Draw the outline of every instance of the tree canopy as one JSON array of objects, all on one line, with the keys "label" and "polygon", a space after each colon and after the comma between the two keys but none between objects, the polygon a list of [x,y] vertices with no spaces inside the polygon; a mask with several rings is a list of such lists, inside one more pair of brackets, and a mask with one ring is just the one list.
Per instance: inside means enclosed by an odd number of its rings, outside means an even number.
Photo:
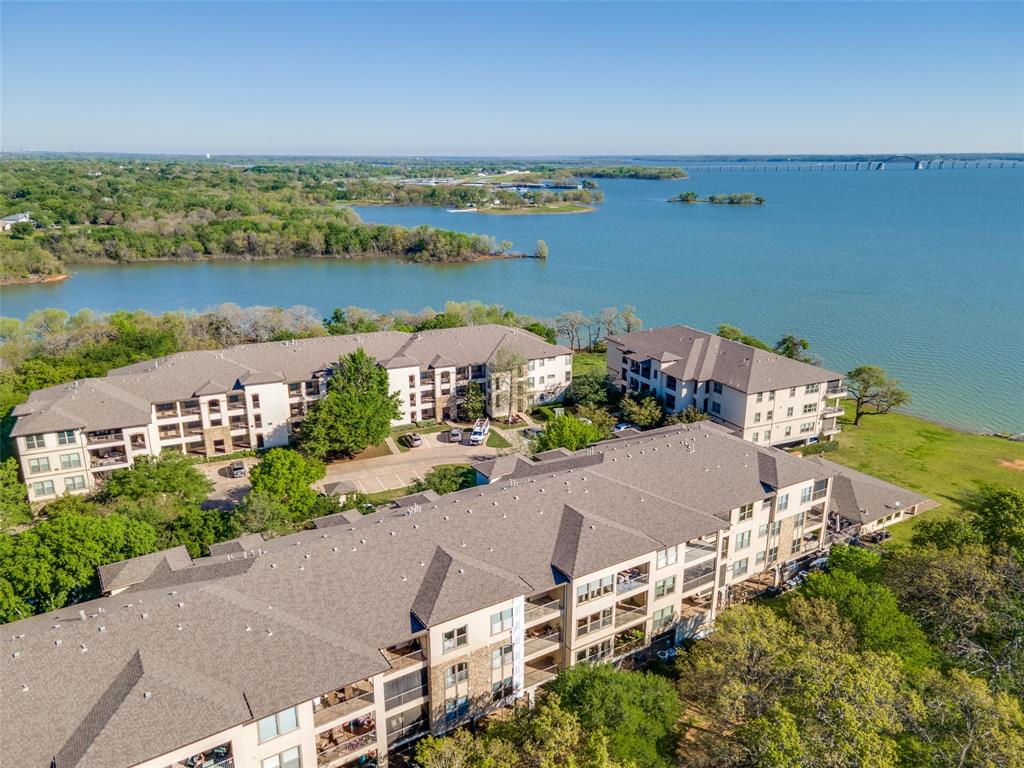
[{"label": "tree canopy", "polygon": [[565,448],[572,451],[579,450],[607,437],[607,433],[594,424],[585,422],[570,413],[548,419],[543,432],[536,439],[536,447],[538,451],[546,451],[558,448]]},{"label": "tree canopy", "polygon": [[866,365],[857,367],[847,373],[846,383],[848,391],[856,406],[854,424],[858,425],[864,415],[888,413],[892,408],[897,408],[910,402],[910,395],[906,390],[902,389],[898,380],[890,378],[880,366]]}]

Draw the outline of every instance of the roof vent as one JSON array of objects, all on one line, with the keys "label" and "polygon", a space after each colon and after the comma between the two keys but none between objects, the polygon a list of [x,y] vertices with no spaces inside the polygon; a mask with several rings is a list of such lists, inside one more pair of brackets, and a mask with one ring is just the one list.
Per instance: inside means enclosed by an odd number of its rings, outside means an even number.
[{"label": "roof vent", "polygon": [[268,628],[266,631],[266,633],[268,637],[273,636],[273,632],[272,630]]},{"label": "roof vent", "polygon": [[12,654],[12,658],[19,658],[21,654],[20,653],[19,651],[14,651]]},{"label": "roof vent", "polygon": [[106,631],[106,629],[105,625],[100,625],[98,628],[98,632],[102,633]]},{"label": "roof vent", "polygon": [[304,559],[308,560],[312,556],[308,553],[307,552],[304,556]]},{"label": "roof vent", "polygon": [[23,684],[21,688],[22,692],[27,692],[29,689],[27,685]]},{"label": "roof vent", "polygon": [[464,569],[460,567],[458,570],[458,572],[460,575],[464,575],[465,572]]},{"label": "roof vent", "polygon": [[272,569],[276,569],[277,568],[277,564],[275,563],[271,563],[271,567]]},{"label": "roof vent", "polygon": [[85,621],[86,619],[86,613],[84,609],[79,609],[79,614],[80,620]]},{"label": "roof vent", "polygon": [[332,552],[336,552],[338,551],[338,547],[334,546],[333,548],[332,546]]},{"label": "roof vent", "polygon": [[177,605],[178,608],[182,608],[186,605],[182,602],[178,602]]},{"label": "roof vent", "polygon": [[56,646],[60,646],[62,645],[62,641],[61,639],[57,639],[54,641],[54,645]]},{"label": "roof vent", "polygon": [[152,698],[152,692],[149,691],[145,691],[143,695],[144,699],[148,700]]},{"label": "roof vent", "polygon": [[144,620],[148,618],[148,613],[142,613],[140,618]]},{"label": "roof vent", "polygon": [[83,644],[81,645],[80,646],[80,651],[84,653],[85,652],[87,651],[87,646]]}]

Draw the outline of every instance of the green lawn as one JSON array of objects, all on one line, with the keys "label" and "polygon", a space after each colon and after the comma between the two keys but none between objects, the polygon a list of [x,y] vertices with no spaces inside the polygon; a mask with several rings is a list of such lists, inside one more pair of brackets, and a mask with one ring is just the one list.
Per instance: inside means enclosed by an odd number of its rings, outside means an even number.
[{"label": "green lawn", "polygon": [[405,438],[413,433],[417,433],[423,435],[447,431],[450,427],[446,423],[420,427],[414,425],[403,425],[392,429],[391,434],[399,448],[400,452],[407,452],[412,449],[405,443]]},{"label": "green lawn", "polygon": [[367,495],[368,503],[378,506],[385,504],[397,498],[410,494],[414,491],[410,486],[372,493]]},{"label": "green lawn", "polygon": [[485,446],[497,449],[510,448],[511,444],[499,431],[492,426],[492,427],[489,431]]},{"label": "green lawn", "polygon": [[[823,454],[826,458],[918,492],[938,502],[940,506],[924,514],[924,519],[957,514],[956,500],[961,493],[988,484],[1009,486],[1024,489],[1024,469],[1002,466],[1000,462],[1024,464],[1024,445],[993,437],[963,433],[917,418],[896,413],[864,416],[859,426],[852,426],[853,403],[846,405],[846,418],[841,420],[843,432],[837,436],[839,451]],[[892,527],[892,544],[904,544],[909,538],[912,527],[920,517]]]},{"label": "green lawn", "polygon": [[595,373],[603,376],[607,371],[605,353],[599,352],[594,352],[576,351],[573,356],[573,375],[576,376],[587,373]]}]

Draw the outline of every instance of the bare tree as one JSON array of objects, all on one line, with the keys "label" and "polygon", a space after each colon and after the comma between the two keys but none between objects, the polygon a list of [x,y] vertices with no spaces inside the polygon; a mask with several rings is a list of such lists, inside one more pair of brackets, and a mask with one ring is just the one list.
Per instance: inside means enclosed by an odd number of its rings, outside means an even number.
[{"label": "bare tree", "polygon": [[575,349],[581,349],[580,336],[580,331],[586,322],[584,315],[578,311],[561,313],[555,319],[556,329],[560,335],[564,336],[568,340],[570,348]]},{"label": "bare tree", "polygon": [[496,407],[500,407],[500,401],[506,385],[508,389],[508,413],[507,422],[511,423],[516,406],[517,394],[521,397],[522,385],[527,364],[526,358],[520,352],[508,347],[502,347],[497,350],[494,363],[492,367],[495,375],[497,390]]}]

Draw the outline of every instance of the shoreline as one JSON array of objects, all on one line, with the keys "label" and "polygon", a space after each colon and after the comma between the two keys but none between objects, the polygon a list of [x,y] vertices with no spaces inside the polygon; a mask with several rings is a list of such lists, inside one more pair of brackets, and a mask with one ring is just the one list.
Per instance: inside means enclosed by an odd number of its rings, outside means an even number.
[{"label": "shoreline", "polygon": [[52,275],[20,277],[8,277],[0,278],[0,287],[7,287],[25,285],[36,285],[61,282],[70,278],[71,273],[61,273]]},{"label": "shoreline", "polygon": [[493,215],[550,215],[588,213],[596,211],[596,207],[582,204],[571,209],[557,210],[540,210],[528,207],[520,208],[484,208],[462,209],[455,210],[448,208],[444,205],[432,205],[379,202],[346,202],[342,205],[346,207],[383,207],[406,208],[425,208],[440,209],[450,213],[454,212],[465,213],[469,212]]}]

